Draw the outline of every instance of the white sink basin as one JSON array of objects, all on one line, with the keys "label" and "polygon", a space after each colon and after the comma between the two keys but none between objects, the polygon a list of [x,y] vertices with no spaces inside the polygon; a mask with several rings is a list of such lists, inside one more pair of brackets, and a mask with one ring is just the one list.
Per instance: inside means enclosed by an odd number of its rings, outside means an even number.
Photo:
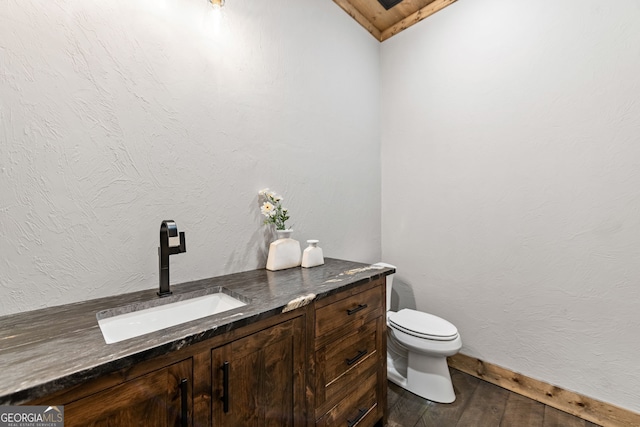
[{"label": "white sink basin", "polygon": [[[106,343],[110,344],[164,329],[170,327],[244,306],[246,303],[225,293],[220,291],[151,307],[137,310],[135,306],[131,306],[98,312],[96,317]],[[119,312],[123,314],[115,314]]]}]

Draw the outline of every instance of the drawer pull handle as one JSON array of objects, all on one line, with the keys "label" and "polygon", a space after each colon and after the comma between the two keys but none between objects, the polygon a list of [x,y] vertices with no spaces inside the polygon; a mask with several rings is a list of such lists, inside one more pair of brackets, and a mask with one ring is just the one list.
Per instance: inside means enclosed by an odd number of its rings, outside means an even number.
[{"label": "drawer pull handle", "polygon": [[366,304],[360,304],[355,308],[348,310],[347,309],[347,314],[350,315],[352,315],[363,309],[367,308],[369,306]]},{"label": "drawer pull handle", "polygon": [[223,404],[223,412],[228,414],[229,410],[229,362],[225,361],[220,369],[223,371],[223,394],[220,399]]},{"label": "drawer pull handle", "polygon": [[346,364],[349,366],[350,366],[356,362],[360,359],[365,355],[367,354],[367,350],[362,350],[358,351],[358,354],[351,359],[345,359]]},{"label": "drawer pull handle", "polygon": [[353,427],[367,414],[367,410],[365,409],[359,409],[359,412],[357,416],[352,420],[347,419],[348,425],[348,427]]}]

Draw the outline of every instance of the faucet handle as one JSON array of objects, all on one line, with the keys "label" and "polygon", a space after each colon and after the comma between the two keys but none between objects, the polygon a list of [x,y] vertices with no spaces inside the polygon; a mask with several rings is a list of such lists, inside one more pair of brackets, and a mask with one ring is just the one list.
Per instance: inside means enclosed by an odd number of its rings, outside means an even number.
[{"label": "faucet handle", "polygon": [[179,253],[183,253],[186,252],[186,247],[185,234],[184,232],[180,232],[179,235]]},{"label": "faucet handle", "polygon": [[175,237],[168,237],[169,244],[168,249],[170,255],[182,253],[186,252],[186,247],[185,232],[179,232],[179,235]]}]

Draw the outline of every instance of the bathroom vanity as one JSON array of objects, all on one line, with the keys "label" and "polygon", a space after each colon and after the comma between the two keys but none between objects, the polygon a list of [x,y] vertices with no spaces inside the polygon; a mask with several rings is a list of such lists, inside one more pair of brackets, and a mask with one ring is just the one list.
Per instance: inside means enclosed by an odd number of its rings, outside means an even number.
[{"label": "bathroom vanity", "polygon": [[384,423],[386,404],[385,277],[394,270],[327,258],[325,265],[311,269],[296,268],[276,272],[257,270],[173,286],[175,295],[221,286],[247,299],[247,305],[208,317],[107,345],[97,325],[95,313],[108,308],[134,303],[142,305],[155,294],[154,290],[34,311],[0,318],[0,365],[7,375],[0,386],[0,404],[64,405],[65,426],[112,425],[196,426],[241,426],[263,425],[286,426],[370,426]]}]

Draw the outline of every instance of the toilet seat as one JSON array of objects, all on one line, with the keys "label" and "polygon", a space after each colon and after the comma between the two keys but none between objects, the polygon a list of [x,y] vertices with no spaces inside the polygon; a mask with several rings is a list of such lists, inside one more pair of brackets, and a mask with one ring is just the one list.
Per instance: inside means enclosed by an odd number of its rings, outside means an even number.
[{"label": "toilet seat", "polygon": [[401,331],[419,338],[440,341],[450,341],[455,340],[458,336],[457,328],[449,322],[437,316],[411,309],[406,308],[388,316],[390,326]]}]

